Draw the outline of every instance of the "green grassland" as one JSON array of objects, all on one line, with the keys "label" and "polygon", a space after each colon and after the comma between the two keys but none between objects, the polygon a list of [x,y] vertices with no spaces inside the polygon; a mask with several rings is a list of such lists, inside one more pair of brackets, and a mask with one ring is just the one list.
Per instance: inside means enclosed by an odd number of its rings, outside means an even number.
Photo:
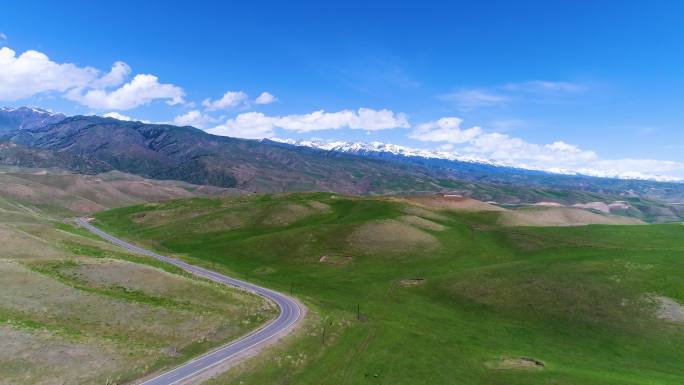
[{"label": "green grassland", "polygon": [[[657,294],[684,303],[684,229],[680,224],[667,225],[550,227],[500,227],[497,223],[499,212],[440,211],[389,198],[353,198],[320,193],[181,200],[135,206],[98,213],[97,224],[111,232],[147,246],[287,293],[291,290],[312,310],[304,326],[284,343],[212,380],[212,384],[677,384],[684,383],[684,324],[658,318],[659,304],[653,299]],[[521,357],[542,361],[544,366],[532,365]]]},{"label": "green grassland", "polygon": [[[190,276],[174,267],[149,258],[127,253],[64,220],[47,219],[59,215],[64,201],[57,196],[47,205],[30,205],[3,193],[0,201],[0,384],[108,384],[125,383],[162,369],[171,367],[249,332],[276,315],[276,307],[254,295]],[[32,185],[16,183],[31,192]]]}]

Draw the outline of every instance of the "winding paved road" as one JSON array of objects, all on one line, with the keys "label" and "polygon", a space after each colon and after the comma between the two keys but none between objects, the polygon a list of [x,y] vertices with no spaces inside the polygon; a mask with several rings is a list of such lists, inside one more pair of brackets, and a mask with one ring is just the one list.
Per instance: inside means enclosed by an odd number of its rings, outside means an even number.
[{"label": "winding paved road", "polygon": [[192,360],[142,383],[142,385],[168,385],[175,384],[201,373],[239,354],[262,346],[281,335],[299,321],[303,315],[302,310],[297,302],[289,297],[274,291],[246,282],[239,280],[172,258],[164,256],[128,243],[101,230],[92,225],[84,218],[79,218],[75,221],[81,226],[104,239],[130,251],[149,256],[176,266],[186,271],[213,281],[247,290],[271,300],[279,306],[280,312],[278,317],[264,326],[248,335]]}]

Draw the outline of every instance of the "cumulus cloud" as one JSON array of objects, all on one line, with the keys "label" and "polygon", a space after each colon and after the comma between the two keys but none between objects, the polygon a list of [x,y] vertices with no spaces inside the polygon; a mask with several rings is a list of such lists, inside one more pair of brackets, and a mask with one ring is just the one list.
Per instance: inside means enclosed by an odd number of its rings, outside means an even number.
[{"label": "cumulus cloud", "polygon": [[274,136],[274,131],[278,118],[267,116],[259,112],[250,112],[241,114],[234,118],[228,120],[223,124],[206,131],[216,135],[254,139],[269,138]]},{"label": "cumulus cloud", "polygon": [[387,109],[375,110],[361,107],[358,111],[344,110],[337,112],[326,112],[321,110],[306,114],[279,116],[269,116],[255,112],[243,113],[208,131],[214,134],[247,138],[261,138],[273,136],[275,128],[298,132],[310,132],[314,131],[346,128],[372,131],[396,128],[406,128],[410,127],[407,117],[401,113],[395,113]]},{"label": "cumulus cloud", "polygon": [[116,112],[112,111],[114,112],[109,112],[102,114],[103,117],[107,117],[116,119],[124,121],[130,121],[135,120],[129,116]]},{"label": "cumulus cloud", "polygon": [[388,109],[376,110],[361,107],[358,111],[344,110],[337,112],[326,112],[323,110],[316,111],[308,114],[284,116],[278,119],[276,125],[284,129],[300,132],[308,132],[320,130],[348,128],[372,131],[396,128],[406,128],[410,127],[408,120],[405,114],[401,113],[396,114]]},{"label": "cumulus cloud", "polygon": [[454,117],[448,117],[418,125],[409,136],[414,139],[426,142],[434,142],[439,144],[441,149],[447,149],[457,154],[487,159],[512,166],[565,173],[579,173],[596,176],[641,178],[676,179],[667,173],[684,173],[684,164],[678,162],[648,159],[602,159],[595,151],[583,149],[575,145],[560,141],[544,144],[531,143],[523,139],[496,132],[487,132],[479,127],[461,128],[462,119]]},{"label": "cumulus cloud", "polygon": [[453,144],[459,144],[467,142],[471,140],[482,133],[482,129],[476,126],[466,129],[460,129],[462,119],[455,117],[446,117],[438,120],[425,123],[418,125],[414,131],[410,135],[411,138],[423,141],[442,142]]},{"label": "cumulus cloud", "polygon": [[272,94],[268,92],[263,92],[253,101],[257,104],[269,104],[274,102],[278,99]]},{"label": "cumulus cloud", "polygon": [[174,118],[173,123],[177,125],[184,126],[191,126],[199,128],[205,128],[207,125],[216,121],[217,120],[205,114],[198,110],[191,110],[184,114],[178,116]]},{"label": "cumulus cloud", "polygon": [[131,68],[125,63],[121,61],[116,61],[112,66],[111,71],[89,85],[94,88],[101,88],[114,87],[123,84],[128,77],[131,73]]},{"label": "cumulus cloud", "polygon": [[242,105],[248,100],[248,95],[242,91],[228,91],[219,99],[215,100],[205,99],[202,103],[205,108],[210,111],[222,110],[231,109]]},{"label": "cumulus cloud", "polygon": [[7,47],[1,47],[0,52],[0,100],[7,101],[14,101],[47,92],[63,92],[76,87],[84,87],[96,80],[98,76],[98,71],[90,67],[79,67],[70,63],[57,63],[49,59],[47,55],[37,51],[29,50],[17,56],[16,52]]},{"label": "cumulus cloud", "polygon": [[124,83],[132,72],[130,66],[120,61],[115,62],[109,72],[105,73],[91,67],[80,67],[71,63],[56,63],[43,53],[31,49],[19,55],[9,47],[1,47],[0,52],[0,100],[13,101],[51,92],[63,93],[66,98],[95,109],[104,109],[127,110],[159,99],[166,100],[168,104],[183,103],[184,92],[181,88],[171,84],[161,84],[156,76],[147,74],[138,74],[130,82]]},{"label": "cumulus cloud", "polygon": [[181,88],[171,84],[161,84],[156,76],[148,74],[138,74],[131,81],[112,91],[101,89],[92,89],[84,91],[80,88],[69,91],[66,95],[68,99],[76,101],[91,108],[98,109],[105,109],[126,110],[150,103],[156,100],[165,100],[168,105],[176,105],[184,102],[184,92]]},{"label": "cumulus cloud", "polygon": [[152,123],[151,121],[143,119],[139,119],[113,111],[102,114],[101,116],[106,117],[112,118],[123,121],[133,121],[145,123]]}]

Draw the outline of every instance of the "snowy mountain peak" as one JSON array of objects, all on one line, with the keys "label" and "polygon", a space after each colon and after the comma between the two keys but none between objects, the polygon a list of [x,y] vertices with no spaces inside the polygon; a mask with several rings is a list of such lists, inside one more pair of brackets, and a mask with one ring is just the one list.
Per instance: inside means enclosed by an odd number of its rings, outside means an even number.
[{"label": "snowy mountain peak", "polygon": [[440,151],[424,149],[419,149],[393,144],[378,142],[325,141],[307,140],[298,140],[274,138],[270,140],[295,146],[366,156],[381,157],[385,155],[413,158],[431,159],[470,163],[495,167],[542,172],[551,174],[584,176],[633,180],[650,180],[664,182],[678,182],[682,179],[664,175],[647,175],[637,172],[629,172],[614,170],[600,170],[588,168],[570,169],[555,167],[534,167],[529,165],[516,163],[515,164],[492,160],[445,151]]},{"label": "snowy mountain peak", "polygon": [[281,139],[275,138],[271,140],[296,146],[313,148],[317,149],[362,155],[369,153],[387,153],[400,156],[411,157],[417,157],[429,159],[441,159],[453,161],[476,163],[505,167],[511,166],[501,163],[493,162],[487,159],[470,156],[455,154],[451,152],[419,149],[393,144],[374,141],[375,142],[328,141],[302,140],[297,141],[290,139]]}]

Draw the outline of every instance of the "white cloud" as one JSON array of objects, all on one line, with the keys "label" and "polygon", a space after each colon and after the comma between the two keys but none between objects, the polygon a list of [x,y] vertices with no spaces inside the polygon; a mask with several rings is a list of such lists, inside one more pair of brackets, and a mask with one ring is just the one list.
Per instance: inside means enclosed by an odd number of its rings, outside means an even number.
[{"label": "white cloud", "polygon": [[[165,100],[170,104],[182,103],[184,94],[181,88],[171,84],[161,84],[155,75],[140,74],[135,76],[132,81],[123,84],[131,73],[131,69],[125,62],[116,61],[109,72],[104,74],[92,67],[80,67],[70,63],[58,63],[51,60],[43,53],[33,50],[29,50],[17,56],[16,52],[3,46],[0,50],[0,100],[13,101],[51,92],[63,93],[66,98],[95,109],[104,109],[127,110],[160,99]],[[122,86],[114,90],[107,89]]]},{"label": "white cloud", "polygon": [[516,83],[509,83],[504,85],[503,88],[510,91],[535,92],[537,93],[542,92],[577,92],[585,90],[586,86],[582,84],[570,82],[558,81],[533,80],[531,81]]},{"label": "white cloud", "polygon": [[[153,123],[151,121],[143,119],[139,119],[113,111],[102,114],[101,116],[106,117],[113,118],[118,120],[127,121],[133,121],[140,122],[148,124]],[[157,124],[166,124],[163,122],[157,122]]]},{"label": "white cloud", "polygon": [[108,91],[103,89],[91,89],[84,92],[80,89],[73,89],[66,94],[67,98],[78,102],[94,109],[105,109],[126,110],[150,103],[156,100],[166,100],[167,104],[172,105],[183,103],[184,92],[181,88],[171,84],[161,84],[156,76],[148,74],[138,74],[131,81],[112,91]]},{"label": "white cloud", "polygon": [[274,136],[275,121],[279,118],[269,117],[259,112],[249,112],[241,114],[234,118],[228,119],[226,123],[207,130],[207,132],[216,135],[236,137],[252,139],[269,138]]},{"label": "white cloud", "polygon": [[70,63],[61,64],[50,60],[46,54],[32,50],[26,51],[17,57],[16,52],[3,46],[0,50],[0,100],[13,101],[29,97],[38,94],[48,92],[63,92],[76,87],[84,87],[97,79],[98,71],[90,67],[79,67]]},{"label": "white cloud", "polygon": [[323,110],[316,111],[308,114],[296,115],[289,115],[277,119],[276,125],[284,129],[300,132],[307,132],[321,130],[346,128],[372,131],[396,128],[408,128],[410,125],[405,114],[401,113],[396,114],[388,109],[376,110],[365,108],[361,108],[357,111],[345,110],[330,113]]},{"label": "white cloud", "polygon": [[470,89],[468,90],[463,90],[448,94],[442,95],[439,98],[443,100],[453,102],[464,108],[470,109],[473,108],[499,105],[509,101],[509,97],[490,91],[479,89]]},{"label": "white cloud", "polygon": [[476,126],[466,129],[461,129],[460,126],[462,119],[455,117],[446,117],[438,120],[425,123],[418,125],[414,131],[410,135],[410,137],[421,141],[444,142],[452,144],[459,144],[467,142],[471,140],[482,133],[482,129]]},{"label": "white cloud", "polygon": [[135,120],[129,116],[121,114],[117,112],[109,112],[102,114],[103,117],[107,117],[116,119],[124,121],[130,121]]},{"label": "white cloud", "polygon": [[121,61],[116,61],[112,66],[110,72],[106,74],[99,79],[89,85],[94,88],[100,88],[115,87],[123,84],[130,74],[131,70],[129,65]]},{"label": "white cloud", "polygon": [[589,88],[584,84],[561,81],[535,80],[477,88],[465,88],[459,89],[453,92],[437,96],[438,99],[454,103],[464,110],[486,107],[502,106],[507,104],[529,100],[537,101],[543,101],[547,98],[553,97],[558,98],[583,91]]},{"label": "white cloud", "polygon": [[274,102],[278,99],[272,94],[268,92],[263,92],[253,101],[257,104],[269,104]]},{"label": "white cloud", "polygon": [[505,134],[494,132],[486,132],[478,127],[464,129],[460,128],[461,118],[449,117],[418,125],[410,135],[411,138],[422,141],[439,143],[442,150],[450,150],[457,154],[487,159],[512,166],[566,173],[579,173],[597,176],[639,178],[673,179],[672,173],[684,174],[684,164],[678,162],[648,159],[602,159],[596,152],[583,149],[563,141],[557,141],[547,144],[536,144]]},{"label": "white cloud", "polygon": [[216,121],[216,119],[204,114],[198,110],[191,110],[184,114],[178,116],[174,118],[173,123],[177,125],[184,126],[191,126],[199,128],[205,128],[207,125]]},{"label": "white cloud", "polygon": [[252,112],[241,114],[234,118],[230,119],[225,123],[207,131],[217,135],[231,136],[247,138],[257,138],[272,137],[276,128],[298,132],[308,132],[332,129],[341,129],[345,128],[372,131],[396,128],[406,128],[410,127],[407,117],[401,113],[396,114],[389,110],[375,110],[361,107],[358,111],[345,110],[329,113],[322,110],[307,114],[280,116],[267,116],[262,113]]},{"label": "white cloud", "polygon": [[2,43],[6,41],[8,39],[6,34],[5,34],[1,32],[0,33],[0,43]]},{"label": "white cloud", "polygon": [[223,95],[221,99],[215,100],[205,99],[202,103],[209,111],[224,110],[234,108],[239,106],[245,103],[248,99],[248,95],[242,91],[228,91]]}]

